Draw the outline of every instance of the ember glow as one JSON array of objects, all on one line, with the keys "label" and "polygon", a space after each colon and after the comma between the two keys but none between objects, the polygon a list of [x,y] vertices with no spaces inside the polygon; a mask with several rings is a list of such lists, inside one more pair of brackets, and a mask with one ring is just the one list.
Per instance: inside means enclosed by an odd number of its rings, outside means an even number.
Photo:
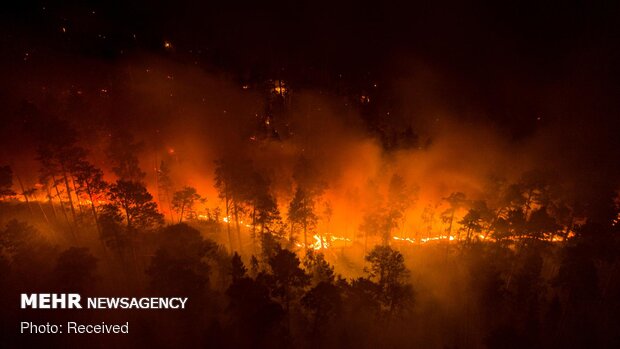
[{"label": "ember glow", "polygon": [[[620,100],[618,92],[617,4],[466,3],[456,4],[305,2],[231,4],[227,2],[84,2],[7,4],[1,17],[0,238],[1,320],[0,347],[92,347],[93,336],[19,334],[21,320],[40,325],[79,321],[90,324],[130,323],[128,335],[96,337],[102,347],[253,348],[617,348],[620,341],[620,192]],[[36,292],[76,294],[86,297],[187,298],[187,307],[174,312],[43,312],[18,310],[12,300]]]},{"label": "ember glow", "polygon": [[[327,237],[316,234],[312,236],[313,242],[308,244],[308,248],[316,251],[324,249],[335,248],[341,246],[346,246],[346,242],[350,242],[352,240],[345,237],[335,236],[331,236]],[[301,248],[306,248],[306,246],[302,243],[297,242],[295,245]],[[339,244],[339,242],[343,242],[345,244]]]}]

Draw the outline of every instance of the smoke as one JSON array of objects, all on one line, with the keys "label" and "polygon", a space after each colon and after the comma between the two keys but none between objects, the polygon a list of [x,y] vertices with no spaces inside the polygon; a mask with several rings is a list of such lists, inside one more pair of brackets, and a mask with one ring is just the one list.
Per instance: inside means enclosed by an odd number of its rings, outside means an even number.
[{"label": "smoke", "polygon": [[[82,144],[89,150],[91,159],[111,177],[105,151],[113,133],[122,130],[131,132],[143,145],[139,158],[151,192],[156,193],[156,170],[163,160],[170,166],[175,187],[194,186],[207,200],[206,207],[221,206],[213,185],[214,161],[223,157],[236,157],[251,162],[257,172],[268,178],[284,215],[295,186],[295,167],[301,157],[309,161],[314,182],[327,184],[320,205],[330,204],[335,208],[330,229],[352,237],[360,223],[363,213],[384,197],[393,174],[403,177],[406,186],[415,191],[414,204],[409,207],[403,230],[411,232],[419,229],[421,211],[427,206],[440,206],[449,194],[460,190],[471,199],[483,199],[489,177],[516,181],[522,173],[532,169],[554,169],[559,175],[559,180],[572,186],[583,185],[584,178],[606,183],[613,174],[601,175],[609,164],[609,153],[618,152],[604,139],[593,139],[593,134],[600,134],[600,124],[585,124],[581,118],[560,119],[541,114],[531,115],[532,133],[517,138],[481,110],[463,111],[459,104],[447,102],[454,89],[447,87],[452,83],[428,66],[417,63],[405,75],[378,85],[376,95],[394,95],[399,110],[391,112],[386,107],[385,120],[379,120],[388,130],[411,127],[418,137],[414,146],[386,149],[379,135],[368,131],[362,108],[348,99],[313,90],[291,89],[286,100],[285,112],[270,114],[268,102],[273,96],[268,85],[244,85],[231,76],[165,57],[136,54],[111,63],[85,59],[79,60],[53,56],[50,60],[35,57],[27,64],[4,72],[8,77],[2,87],[5,97],[2,101],[12,118],[5,128],[3,162],[12,163],[30,187],[37,182],[34,142],[20,128],[24,118],[23,105],[13,101],[27,101],[44,117],[55,115],[67,120],[78,130]],[[21,145],[23,138],[28,140],[26,147]]]}]

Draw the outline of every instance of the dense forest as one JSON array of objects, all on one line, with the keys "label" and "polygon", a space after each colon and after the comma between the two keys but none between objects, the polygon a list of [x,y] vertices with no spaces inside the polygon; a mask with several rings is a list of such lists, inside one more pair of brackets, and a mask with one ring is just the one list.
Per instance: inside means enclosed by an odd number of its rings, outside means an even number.
[{"label": "dense forest", "polygon": [[[449,349],[620,348],[620,124],[618,18],[620,2],[446,2],[260,1],[244,4],[228,1],[29,1],[8,2],[0,13],[0,348],[426,348]],[[185,309],[20,309],[21,293],[79,293],[81,297],[187,297]],[[64,324],[70,321],[82,324],[129,324],[129,334],[20,334],[20,322]]]},{"label": "dense forest", "polygon": [[[571,201],[575,196],[563,187],[551,171],[534,170],[523,173],[515,183],[490,177],[484,197],[473,201],[460,191],[440,199],[441,205],[425,206],[421,212],[422,227],[417,234],[402,235],[405,214],[416,204],[416,188],[395,172],[364,214],[355,234],[341,237],[326,228],[334,210],[323,197],[328,185],[315,177],[311,163],[301,154],[294,167],[294,189],[290,202],[280,204],[270,185],[271,179],[255,169],[250,159],[221,158],[214,163],[215,206],[209,206],[194,187],[174,185],[165,161],[157,164],[158,201],[147,189],[137,155],[141,145],[126,131],[113,135],[106,151],[110,175],[89,160],[89,153],[68,122],[55,117],[24,124],[35,139],[39,178],[36,186],[26,187],[8,165],[2,167],[2,188],[0,244],[2,281],[3,327],[15,327],[16,320],[28,317],[31,321],[76,318],[93,322],[121,320],[131,322],[132,339],[105,336],[100,345],[192,347],[424,347],[459,348],[616,347],[620,342],[620,284],[618,268],[618,198],[612,188],[593,202]],[[42,292],[75,292],[92,295],[189,296],[187,311],[42,312],[17,310],[19,293]],[[92,341],[60,336],[35,336],[27,339],[40,344],[67,345]],[[3,343],[21,343],[22,336],[14,331],[3,331]]]}]

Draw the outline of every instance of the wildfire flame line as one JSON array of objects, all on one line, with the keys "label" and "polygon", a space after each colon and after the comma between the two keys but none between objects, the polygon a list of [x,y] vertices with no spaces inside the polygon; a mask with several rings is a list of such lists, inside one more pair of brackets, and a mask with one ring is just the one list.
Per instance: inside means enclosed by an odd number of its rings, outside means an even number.
[{"label": "wildfire flame line", "polygon": [[[308,245],[309,248],[315,250],[326,249],[332,246],[334,241],[342,241],[349,242],[352,240],[345,237],[337,236],[333,236],[333,235],[328,238],[315,234],[313,236],[314,242]],[[294,244],[298,247],[304,248],[305,246],[302,242],[298,242]]]}]

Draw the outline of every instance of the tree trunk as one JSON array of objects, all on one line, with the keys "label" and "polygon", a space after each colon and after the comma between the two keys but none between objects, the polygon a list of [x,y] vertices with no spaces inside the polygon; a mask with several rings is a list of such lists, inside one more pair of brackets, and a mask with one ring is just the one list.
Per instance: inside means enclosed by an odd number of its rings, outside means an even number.
[{"label": "tree trunk", "polygon": [[76,224],[76,217],[75,210],[71,193],[71,190],[66,172],[63,167],[63,177],[65,185],[67,192],[68,199],[70,206],[72,216],[74,224]]},{"label": "tree trunk", "polygon": [[239,221],[238,212],[238,206],[235,200],[233,203],[233,212],[235,217],[235,221],[237,236],[239,246],[239,250],[240,254],[243,254],[242,240],[241,237]]},{"label": "tree trunk", "polygon": [[123,202],[121,205],[123,208],[123,209],[125,212],[127,224],[128,229],[130,229],[130,231],[132,226],[131,222],[131,218],[130,215],[129,208],[128,204],[124,201]]},{"label": "tree trunk", "polygon": [[[59,191],[57,182],[54,175],[52,178],[55,190],[57,194],[58,199],[60,203],[62,212],[63,212],[64,217],[68,225],[71,227],[71,224],[68,218],[68,216],[66,212],[66,210]],[[72,233],[73,235],[73,230]]]},{"label": "tree trunk", "polygon": [[257,208],[253,207],[252,216],[252,252],[255,253],[256,253],[256,209]]},{"label": "tree trunk", "polygon": [[23,197],[24,197],[28,207],[31,217],[34,217],[34,214],[28,197],[26,193],[25,189],[21,180],[19,176],[17,174],[15,175],[21,188]]},{"label": "tree trunk", "polygon": [[184,202],[181,207],[181,210],[179,219],[179,223],[183,223],[182,222],[184,216],[185,204]]},{"label": "tree trunk", "polygon": [[73,187],[74,192],[76,197],[78,208],[81,216],[84,214],[81,203],[80,198],[78,194],[77,188],[75,184],[75,181],[72,175],[71,177],[71,183]]},{"label": "tree trunk", "polygon": [[91,209],[95,223],[96,227],[98,233],[101,234],[101,230],[99,224],[98,217],[94,203],[92,192],[88,183],[86,183],[86,187],[87,193],[88,194],[91,205]]},{"label": "tree trunk", "polygon": [[229,210],[230,203],[227,192],[225,189],[226,194],[225,195],[225,204],[226,214],[227,232],[229,243],[230,250],[231,254],[232,254],[234,250],[232,240],[230,225],[230,221]]},{"label": "tree trunk", "polygon": [[57,217],[57,216],[55,207],[53,203],[51,191],[47,182],[46,185],[45,184],[47,194],[48,202],[50,205],[52,209],[53,216],[56,221]]}]

